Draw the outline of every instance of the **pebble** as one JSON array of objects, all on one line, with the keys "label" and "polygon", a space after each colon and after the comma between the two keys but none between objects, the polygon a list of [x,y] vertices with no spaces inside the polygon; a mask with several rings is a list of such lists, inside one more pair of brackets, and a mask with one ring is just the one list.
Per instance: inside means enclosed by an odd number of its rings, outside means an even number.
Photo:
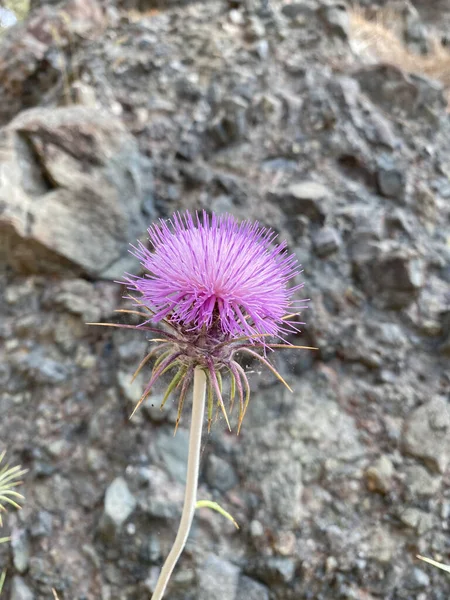
[{"label": "pebble", "polygon": [[133,374],[129,372],[123,371],[117,371],[117,380],[121,391],[123,395],[128,401],[134,405],[139,401],[142,395],[144,387],[143,386],[143,378],[138,376],[132,381],[131,381]]},{"label": "pebble", "polygon": [[188,454],[189,438],[189,432],[185,429],[178,429],[176,435],[174,435],[173,427],[161,429],[158,433],[156,440],[152,442],[152,446],[150,452],[155,454],[158,461],[163,463],[164,467],[175,481],[184,485],[186,482],[186,459]]},{"label": "pebble", "polygon": [[368,467],[365,473],[367,484],[369,490],[385,494],[389,492],[391,488],[394,469],[392,462],[387,456],[383,455],[372,465]]},{"label": "pebble", "polygon": [[425,511],[412,507],[408,507],[401,512],[399,516],[402,523],[406,526],[416,531],[416,533],[420,536],[432,529],[434,525],[434,520],[433,515]]},{"label": "pebble", "polygon": [[291,2],[293,3],[283,4],[281,13],[290,19],[296,19],[300,17],[310,18],[314,12],[312,6],[304,2]]},{"label": "pebble", "polygon": [[430,578],[426,572],[419,568],[415,567],[412,572],[412,576],[409,580],[410,585],[407,587],[411,587],[415,589],[420,588],[428,588],[430,584]]},{"label": "pebble", "polygon": [[339,37],[344,40],[348,40],[350,33],[350,17],[346,5],[341,2],[331,1],[322,6],[320,11],[319,11],[331,34]]},{"label": "pebble", "polygon": [[422,459],[433,471],[441,474],[445,472],[450,460],[450,442],[449,438],[450,422],[450,408],[445,398],[438,396],[414,410],[409,416],[406,421],[402,436],[402,446],[404,452]]},{"label": "pebble", "polygon": [[269,589],[264,585],[244,575],[240,577],[239,582],[238,591],[235,600],[269,600]]},{"label": "pebble", "polygon": [[268,199],[279,205],[288,217],[296,215],[304,215],[309,218],[312,222],[323,225],[325,218],[325,211],[323,205],[324,200],[329,196],[329,191],[327,187],[317,182],[311,181],[306,181],[293,184],[286,189],[276,190],[269,193]]},{"label": "pebble", "polygon": [[[154,393],[149,396],[144,401],[142,405],[142,409],[150,421],[157,423],[161,423],[168,420],[171,415],[171,405],[166,404],[162,409],[161,406],[164,395],[163,393]],[[141,387],[141,395],[143,389]],[[167,402],[171,402],[170,398]]]},{"label": "pebble", "polygon": [[39,384],[60,384],[68,379],[70,371],[70,367],[45,355],[43,348],[39,348],[34,350],[27,356],[23,359],[22,368],[26,371],[29,378]]},{"label": "pebble", "polygon": [[133,512],[136,506],[136,499],[130,491],[126,482],[122,477],[117,477],[108,487],[105,494],[104,509],[104,515],[110,519],[118,529],[128,518]]},{"label": "pebble", "polygon": [[253,538],[259,538],[263,536],[264,534],[264,527],[262,523],[260,521],[256,520],[252,520],[250,523],[250,533]]},{"label": "pebble", "polygon": [[294,578],[296,566],[293,558],[273,556],[259,560],[251,568],[252,573],[254,572],[255,576],[269,587],[273,585],[290,583]]},{"label": "pebble", "polygon": [[433,496],[438,493],[442,482],[442,477],[431,474],[426,468],[420,465],[413,465],[405,468],[405,485],[408,492],[412,498],[428,498]]},{"label": "pebble", "polygon": [[30,533],[33,538],[48,537],[52,536],[53,526],[53,517],[51,513],[45,510],[39,510],[34,521],[32,521]]},{"label": "pebble", "polygon": [[239,568],[228,561],[211,553],[200,567],[198,573],[199,583],[197,600],[235,600],[237,595],[239,578],[240,573]]},{"label": "pebble", "polygon": [[368,543],[369,543],[368,556],[375,559],[384,564],[390,563],[394,554],[396,546],[396,542],[390,533],[388,529],[382,527],[378,527],[371,532]]},{"label": "pebble", "polygon": [[327,187],[320,183],[312,181],[304,181],[304,182],[292,184],[289,188],[289,193],[293,195],[296,199],[301,200],[319,200],[328,196],[329,194],[329,190]]},{"label": "pebble", "polygon": [[380,256],[377,267],[377,273],[379,276],[379,285],[382,289],[389,290],[408,291],[412,292],[421,288],[425,282],[425,266],[422,260],[406,250],[399,248],[393,248]]},{"label": "pebble", "polygon": [[30,542],[28,533],[25,529],[19,531],[15,531],[11,537],[11,544],[13,560],[13,564],[16,570],[20,574],[24,574],[28,569],[30,558]]},{"label": "pebble", "polygon": [[405,169],[400,169],[390,157],[384,155],[379,158],[378,165],[377,180],[380,193],[387,198],[395,198],[400,202],[403,200],[405,192]]},{"label": "pebble", "polygon": [[10,600],[35,600],[35,596],[22,578],[18,576],[14,576],[12,579],[11,591]]},{"label": "pebble", "polygon": [[322,227],[313,237],[313,246],[315,251],[318,256],[322,258],[334,253],[338,250],[341,244],[340,236],[336,229],[329,227]]},{"label": "pebble", "polygon": [[208,458],[205,475],[206,480],[209,485],[223,493],[231,489],[237,485],[238,479],[234,469],[227,461],[213,454],[211,454]]}]

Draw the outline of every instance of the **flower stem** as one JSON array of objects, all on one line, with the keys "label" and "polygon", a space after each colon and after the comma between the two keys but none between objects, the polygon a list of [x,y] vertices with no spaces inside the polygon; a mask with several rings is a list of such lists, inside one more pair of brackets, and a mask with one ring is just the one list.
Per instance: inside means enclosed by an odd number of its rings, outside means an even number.
[{"label": "flower stem", "polygon": [[173,570],[186,543],[190,530],[196,506],[198,480],[202,429],[204,417],[206,384],[206,374],[199,366],[194,369],[193,402],[189,441],[186,488],[181,519],[175,541],[163,566],[160,574],[151,600],[161,600],[163,596]]}]

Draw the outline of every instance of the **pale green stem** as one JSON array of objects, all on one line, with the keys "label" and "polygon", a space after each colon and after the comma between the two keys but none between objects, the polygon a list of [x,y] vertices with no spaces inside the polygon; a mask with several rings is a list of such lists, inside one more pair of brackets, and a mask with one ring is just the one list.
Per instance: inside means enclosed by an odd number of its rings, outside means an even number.
[{"label": "pale green stem", "polygon": [[196,506],[199,469],[202,429],[204,417],[206,384],[207,382],[205,373],[200,367],[196,367],[194,372],[193,391],[193,401],[190,431],[187,470],[187,476],[183,509],[181,519],[176,538],[168,556],[162,568],[151,600],[161,600],[163,596],[173,570],[186,543],[190,530]]}]

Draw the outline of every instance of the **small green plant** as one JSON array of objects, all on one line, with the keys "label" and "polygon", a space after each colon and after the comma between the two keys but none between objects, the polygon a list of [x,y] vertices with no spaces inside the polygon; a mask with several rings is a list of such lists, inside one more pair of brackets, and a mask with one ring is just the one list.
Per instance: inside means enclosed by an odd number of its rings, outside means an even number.
[{"label": "small green plant", "polygon": [[198,500],[196,503],[196,509],[203,508],[209,508],[219,513],[233,523],[233,524],[239,530],[239,525],[229,512],[224,509],[216,502],[211,501],[207,500]]},{"label": "small green plant", "polygon": [[[21,507],[16,500],[24,500],[23,496],[14,489],[23,483],[20,478],[28,471],[19,465],[12,467],[7,463],[5,466],[1,467],[1,465],[6,454],[6,449],[0,454],[0,527],[3,527],[2,512],[6,512],[8,505],[18,509],[22,508]],[[0,594],[2,590],[6,576],[6,570],[3,570],[0,574]],[[8,542],[11,537],[2,537],[0,540],[0,544]]]}]

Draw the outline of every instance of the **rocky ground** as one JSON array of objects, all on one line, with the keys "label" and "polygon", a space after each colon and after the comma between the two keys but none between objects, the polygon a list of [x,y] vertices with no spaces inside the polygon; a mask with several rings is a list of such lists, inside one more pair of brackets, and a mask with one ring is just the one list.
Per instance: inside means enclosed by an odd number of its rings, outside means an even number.
[{"label": "rocky ground", "polygon": [[0,546],[0,563],[9,569],[4,594],[12,600],[49,599],[54,586],[61,600],[137,600],[148,598],[177,526],[184,490],[188,412],[174,438],[175,405],[160,413],[155,393],[131,421],[127,419],[148,374],[130,386],[129,377],[149,346],[138,332],[87,327],[85,322],[116,319],[113,310],[126,305],[115,279],[136,266],[127,253],[128,243],[142,236],[152,219],[180,209],[206,209],[259,220],[286,239],[304,267],[305,294],[311,299],[302,336],[291,341],[318,346],[318,353],[290,351],[277,357],[278,366],[295,390],[291,395],[269,374],[250,364],[253,398],[240,436],[228,433],[221,419],[204,438],[200,498],[216,500],[238,520],[240,531],[218,514],[202,508],[167,597],[173,600],[447,600],[450,594],[449,576],[416,560],[417,553],[450,563],[449,517],[450,513],[450,372],[450,131],[445,88],[438,82],[366,59],[351,36],[348,9],[341,3],[318,0],[295,2],[217,1],[160,6],[155,2],[99,8],[95,0],[71,0],[56,8],[39,2],[26,22],[4,32],[0,45],[0,260],[2,265],[0,307],[0,449],[7,446],[11,460],[27,467],[24,510],[8,515],[5,531],[13,536],[12,544]]}]

